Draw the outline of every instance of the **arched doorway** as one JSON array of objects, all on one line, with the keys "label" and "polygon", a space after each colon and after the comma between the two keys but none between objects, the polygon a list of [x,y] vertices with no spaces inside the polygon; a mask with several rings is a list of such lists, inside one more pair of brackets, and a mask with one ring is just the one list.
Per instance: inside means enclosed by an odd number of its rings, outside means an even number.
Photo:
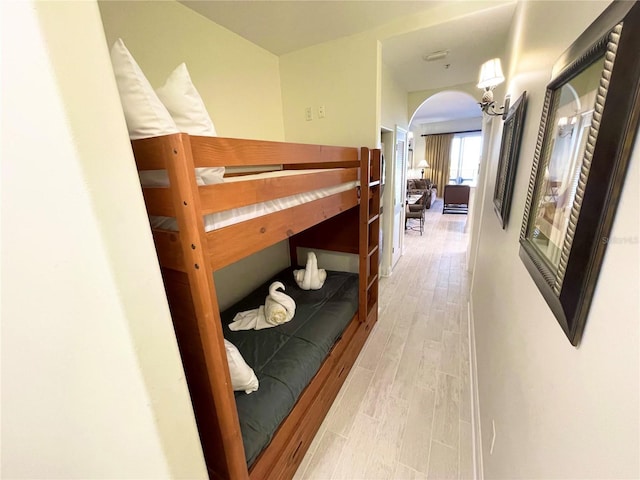
[{"label": "arched doorway", "polygon": [[[477,164],[470,168],[469,152],[464,156],[465,143],[468,143],[468,148],[476,148],[479,144],[474,137],[473,142],[464,140],[465,136],[478,136],[482,126],[482,114],[478,106],[477,101],[470,93],[454,90],[446,90],[434,94],[425,99],[412,114],[409,129],[412,140],[408,157],[407,172],[407,178],[419,178],[424,175],[426,179],[437,175],[430,167],[424,168],[419,166],[420,162],[425,159],[425,136],[451,133],[461,138],[456,139],[454,151],[458,156],[458,163],[453,170],[459,170],[452,178],[462,178],[464,183],[469,181],[469,175],[477,176]],[[440,196],[449,176],[445,181],[440,180],[439,191]],[[478,162],[481,156],[478,150]]]},{"label": "arched doorway", "polygon": [[[425,159],[425,139],[427,135],[437,135],[452,132],[452,151],[447,173],[443,180],[437,180],[437,197],[442,197],[445,185],[454,179],[455,183],[468,183],[472,185],[472,199],[477,192],[475,186],[479,176],[482,159],[486,156],[482,144],[483,115],[474,96],[478,91],[445,90],[428,96],[417,106],[411,117],[409,129],[413,138],[407,166],[407,178],[419,178],[423,176],[422,168],[418,167],[420,160]],[[472,200],[467,219],[467,228],[471,229],[474,218],[477,214],[473,200]],[[423,178],[434,179],[434,172],[426,167]],[[437,203],[433,208],[441,208],[442,203]],[[469,152],[464,148],[468,142]],[[457,158],[457,164],[453,159]]]}]

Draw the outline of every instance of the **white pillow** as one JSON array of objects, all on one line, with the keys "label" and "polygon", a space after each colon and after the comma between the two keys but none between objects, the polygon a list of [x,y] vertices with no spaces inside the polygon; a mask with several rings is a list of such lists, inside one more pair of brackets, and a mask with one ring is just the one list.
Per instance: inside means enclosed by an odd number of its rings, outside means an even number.
[{"label": "white pillow", "polygon": [[124,44],[123,40],[118,38],[111,50],[111,58],[130,138],[133,140],[180,132],[168,111],[156,94],[142,71]]},{"label": "white pillow", "polygon": [[227,358],[233,389],[235,391],[241,391],[243,390],[248,394],[257,390],[259,386],[259,382],[252,368],[247,365],[236,346],[224,338],[224,340]]},{"label": "white pillow", "polygon": [[[140,139],[169,134],[178,133],[178,128],[166,108],[160,100],[135,60],[126,47],[122,39],[118,39],[114,44],[111,50],[111,59],[130,138],[132,140]],[[142,186],[169,186],[168,174],[164,169],[138,172]],[[197,179],[199,184],[203,184],[202,179]]]},{"label": "white pillow", "polygon": [[[191,135],[210,136],[216,136],[215,128],[199,93],[193,84],[185,63],[182,63],[171,73],[164,85],[156,90],[158,96],[172,117],[179,130]],[[201,177],[205,184],[222,183],[225,170],[224,167],[202,167],[196,169],[197,176]]]},{"label": "white pillow", "polygon": [[216,136],[215,128],[199,93],[193,84],[185,63],[182,63],[171,73],[163,86],[156,89],[157,95],[172,117],[180,131],[193,135]]}]

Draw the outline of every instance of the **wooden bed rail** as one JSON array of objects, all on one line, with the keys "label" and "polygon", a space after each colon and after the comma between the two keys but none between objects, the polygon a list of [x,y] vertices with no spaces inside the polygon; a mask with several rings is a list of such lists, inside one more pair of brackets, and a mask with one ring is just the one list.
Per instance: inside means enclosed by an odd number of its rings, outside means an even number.
[{"label": "wooden bed rail", "polygon": [[[238,260],[294,235],[325,220],[348,210],[358,205],[358,200],[355,188],[334,195],[309,202],[292,209],[283,210],[205,233],[209,264],[213,271],[220,269]],[[179,271],[186,271],[182,245],[181,232],[154,229],[153,235],[159,260],[161,266]]]},{"label": "wooden bed rail", "polygon": [[[174,134],[132,142],[138,169],[142,171],[150,169],[171,171],[184,165],[176,165],[176,160],[185,152],[194,168],[187,171],[191,185],[188,189],[197,201],[190,201],[190,209],[203,226],[202,216],[288,196],[356,181],[361,177],[360,157],[363,152],[356,148],[231,139],[216,137],[196,137],[185,134]],[[312,201],[296,208],[295,214],[287,209],[205,233],[206,258],[214,271],[277,242],[284,240],[331,217],[359,205],[358,189],[351,189]],[[196,161],[200,158],[222,158],[221,165],[240,165],[240,161],[269,165],[283,161],[283,167],[294,169],[307,166],[324,167],[325,171],[238,181],[200,186],[195,185],[195,166],[218,164],[218,160]],[[154,229],[153,235],[161,266],[183,272],[187,271],[182,226],[179,232]],[[185,207],[175,200],[176,186],[172,178],[172,187],[143,187],[143,193],[148,214],[152,216],[181,217],[175,213]],[[335,167],[356,162],[357,167]],[[190,149],[195,146],[200,149],[198,155]]]},{"label": "wooden bed rail", "polygon": [[358,180],[358,168],[349,168],[347,169],[334,169],[321,172],[269,178],[223,183],[199,187],[200,196],[203,214],[209,214],[298,194]]},{"label": "wooden bed rail", "polygon": [[[358,168],[331,169],[321,172],[288,176],[265,178],[200,186],[198,188],[202,215],[206,215],[276,199],[355,181],[359,178]],[[171,193],[167,187],[143,187],[143,193],[148,214],[158,216],[175,217]]]},{"label": "wooden bed rail", "polygon": [[[166,170],[175,159],[173,144],[190,145],[193,164],[197,167],[282,165],[282,170],[315,169],[341,169],[319,173],[298,175],[294,178],[288,177],[267,178],[245,181],[241,185],[233,182],[198,187],[203,215],[227,210],[356,180],[359,174],[359,152],[357,148],[236,139],[231,138],[190,136],[186,134],[173,134],[163,136],[131,141],[138,170]],[[144,187],[143,194],[149,215],[176,217],[170,190],[165,187]]]},{"label": "wooden bed rail", "polygon": [[[300,205],[294,209],[284,210],[209,232],[206,235],[208,242],[211,268],[215,271],[251,254],[292,236],[306,229],[357,205],[358,201],[355,188],[347,191]],[[238,242],[237,238],[243,238],[243,242]]]},{"label": "wooden bed rail", "polygon": [[195,167],[226,167],[254,165],[252,166],[287,164],[294,168],[302,166],[302,168],[323,168],[313,164],[328,164],[323,167],[340,166],[353,162],[353,166],[357,166],[359,161],[359,150],[354,147],[347,147],[292,143],[215,137],[191,136],[187,134],[174,134],[132,141],[138,170],[152,170],[165,169],[166,161],[171,161],[170,154],[165,148],[177,137],[190,144]]},{"label": "wooden bed rail", "polygon": [[303,144],[215,137],[209,137],[191,136],[191,143],[195,167],[218,166],[243,166],[250,165],[299,164],[328,163],[337,162],[359,162],[358,148]]}]

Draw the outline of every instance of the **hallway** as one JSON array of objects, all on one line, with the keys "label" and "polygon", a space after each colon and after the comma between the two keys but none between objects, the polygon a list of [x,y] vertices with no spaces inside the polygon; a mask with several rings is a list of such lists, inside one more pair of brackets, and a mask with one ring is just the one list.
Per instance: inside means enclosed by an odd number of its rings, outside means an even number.
[{"label": "hallway", "polygon": [[295,479],[452,479],[473,478],[473,465],[469,365],[469,342],[467,309],[468,277],[466,269],[466,252],[468,236],[465,230],[468,215],[442,214],[442,199],[427,211],[424,236],[413,230],[405,234],[405,251],[391,277],[381,279],[379,320],[298,470]]}]

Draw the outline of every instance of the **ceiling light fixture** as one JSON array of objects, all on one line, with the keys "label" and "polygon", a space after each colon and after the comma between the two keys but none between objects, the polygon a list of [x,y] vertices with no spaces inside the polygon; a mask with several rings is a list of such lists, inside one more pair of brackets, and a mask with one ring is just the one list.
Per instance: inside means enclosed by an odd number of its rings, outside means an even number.
[{"label": "ceiling light fixture", "polygon": [[424,61],[429,62],[439,60],[444,58],[448,56],[449,51],[447,50],[440,50],[442,51],[438,51],[423,55],[422,58]]},{"label": "ceiling light fixture", "polygon": [[484,89],[481,101],[479,104],[483,113],[492,116],[502,116],[503,121],[506,117],[509,109],[510,97],[505,96],[505,105],[496,110],[493,94],[493,88],[505,81],[501,66],[501,62],[499,58],[494,58],[483,63],[480,70],[479,82],[476,87]]}]

